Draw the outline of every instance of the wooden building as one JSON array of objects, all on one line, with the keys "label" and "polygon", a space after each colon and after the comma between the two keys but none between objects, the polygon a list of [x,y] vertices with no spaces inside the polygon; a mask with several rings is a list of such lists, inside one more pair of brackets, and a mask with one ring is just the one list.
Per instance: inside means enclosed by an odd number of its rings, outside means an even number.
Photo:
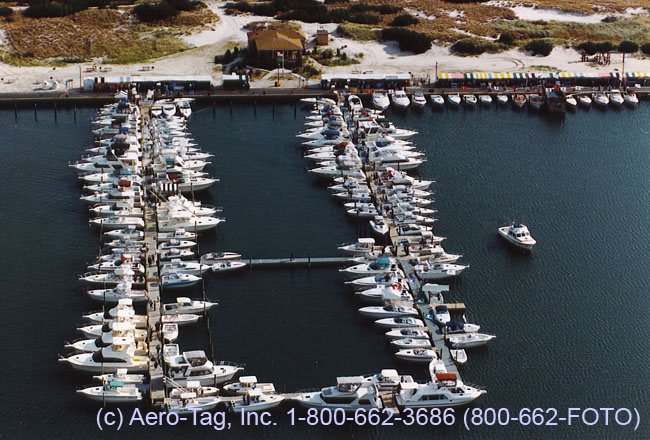
[{"label": "wooden building", "polygon": [[248,33],[248,50],[249,64],[258,67],[272,69],[282,65],[282,61],[278,62],[279,56],[283,58],[284,66],[288,68],[297,66],[301,64],[303,55],[305,51],[305,37],[299,32],[289,29],[280,29],[265,29],[252,31]]}]

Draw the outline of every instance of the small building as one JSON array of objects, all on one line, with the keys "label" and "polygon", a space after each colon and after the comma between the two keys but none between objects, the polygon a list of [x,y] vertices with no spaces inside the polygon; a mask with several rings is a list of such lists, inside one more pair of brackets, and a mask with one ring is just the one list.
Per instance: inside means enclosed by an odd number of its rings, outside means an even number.
[{"label": "small building", "polygon": [[118,90],[124,90],[135,86],[137,91],[156,90],[161,93],[167,94],[177,92],[185,94],[194,94],[195,91],[203,91],[212,89],[212,80],[211,76],[205,76],[201,75],[197,76],[164,76],[135,75],[131,76],[97,77],[84,79],[84,89],[89,90],[92,81],[92,89],[96,92],[114,92]]},{"label": "small building", "polygon": [[[248,50],[249,64],[257,67],[268,68],[272,69],[283,63],[285,67],[293,67],[301,64],[303,55],[305,51],[305,37],[300,33],[291,29],[283,28],[276,29],[264,29],[252,31],[248,33]],[[283,61],[278,62],[281,56]]]},{"label": "small building", "polygon": [[329,34],[327,30],[323,29],[318,29],[316,35],[316,45],[319,46],[327,46],[329,43]]}]

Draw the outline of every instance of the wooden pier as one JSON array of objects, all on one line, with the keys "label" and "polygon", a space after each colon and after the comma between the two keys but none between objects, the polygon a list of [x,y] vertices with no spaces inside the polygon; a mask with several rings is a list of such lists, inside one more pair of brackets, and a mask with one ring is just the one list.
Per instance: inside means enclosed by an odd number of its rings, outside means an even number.
[{"label": "wooden pier", "polygon": [[252,268],[257,266],[272,267],[299,267],[322,266],[326,266],[339,265],[353,262],[350,257],[312,257],[310,256],[306,258],[284,258],[262,259],[254,259],[250,258],[247,262],[249,267]]}]

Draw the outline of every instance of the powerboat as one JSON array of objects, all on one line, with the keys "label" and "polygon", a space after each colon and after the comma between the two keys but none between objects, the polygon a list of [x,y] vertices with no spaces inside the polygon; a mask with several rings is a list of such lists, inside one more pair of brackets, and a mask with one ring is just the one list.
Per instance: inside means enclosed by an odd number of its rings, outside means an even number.
[{"label": "powerboat", "polygon": [[426,326],[422,320],[411,317],[395,317],[393,318],[386,318],[380,319],[374,322],[380,327],[393,329],[396,328],[423,327]]},{"label": "powerboat", "polygon": [[203,413],[201,412],[212,410],[221,402],[221,398],[217,396],[212,396],[200,397],[194,392],[186,391],[188,392],[183,392],[176,398],[168,398],[166,402],[166,408],[167,412],[181,415]]},{"label": "powerboat", "polygon": [[252,390],[259,390],[267,394],[271,394],[276,392],[274,385],[271,383],[259,383],[256,376],[240,376],[237,382],[225,385],[223,387],[224,392],[235,395],[243,395]]},{"label": "powerboat", "polygon": [[114,373],[110,373],[94,376],[93,378],[102,382],[112,381],[116,381],[124,383],[140,384],[144,383],[145,375],[141,374],[129,374],[126,369],[119,369]]},{"label": "powerboat", "polygon": [[259,389],[253,389],[246,392],[240,400],[231,401],[230,403],[229,410],[235,413],[262,411],[266,411],[279,405],[284,399],[283,395],[275,394],[267,394]]},{"label": "powerboat", "polygon": [[183,228],[178,228],[173,231],[169,232],[157,233],[157,241],[162,243],[167,241],[174,240],[194,240],[198,237],[196,233],[187,231]]},{"label": "powerboat", "polygon": [[510,243],[522,249],[531,250],[536,243],[536,240],[531,236],[527,226],[524,225],[517,222],[512,222],[510,225],[498,228],[499,235],[504,238]]},{"label": "powerboat", "polygon": [[544,103],[544,97],[538,94],[531,94],[529,95],[528,96],[528,102],[530,107],[534,110],[540,110]]},{"label": "powerboat", "polygon": [[461,98],[459,94],[457,93],[451,93],[447,95],[447,100],[450,106],[457,107],[459,106],[461,102]]},{"label": "powerboat", "polygon": [[477,99],[475,95],[471,94],[465,94],[467,95],[463,95],[463,99],[466,106],[469,107],[475,107],[477,103]]},{"label": "powerboat", "polygon": [[443,305],[437,305],[432,311],[432,317],[435,322],[439,325],[443,326],[450,322],[451,318],[450,313],[447,306]]},{"label": "powerboat", "polygon": [[142,303],[148,300],[147,290],[132,290],[129,282],[124,284],[120,283],[116,287],[109,289],[95,289],[86,291],[87,295],[92,299],[98,301],[103,301],[109,303],[116,303],[122,299],[129,299],[136,303]]},{"label": "powerboat", "polygon": [[381,305],[386,303],[386,301],[395,301],[400,300],[413,302],[413,297],[407,289],[403,288],[401,284],[388,285],[380,285],[380,286],[355,292],[355,295],[359,297],[362,300],[368,303]]},{"label": "powerboat", "polygon": [[369,382],[363,376],[354,376],[350,377],[337,377],[337,385],[329,387],[322,388],[321,391],[301,393],[294,399],[303,407],[323,409],[323,408],[340,409],[349,412],[360,410],[364,410],[379,409],[383,408],[383,402],[374,384]]},{"label": "powerboat", "polygon": [[188,287],[196,284],[201,281],[201,277],[185,273],[172,272],[161,276],[161,281],[163,288],[179,288]]},{"label": "powerboat", "polygon": [[118,229],[122,229],[126,228],[130,226],[134,226],[137,228],[144,228],[144,220],[140,217],[135,217],[116,216],[112,217],[104,218],[100,217],[89,220],[89,223],[93,226],[95,226],[107,231]]},{"label": "powerboat", "polygon": [[419,328],[396,328],[389,331],[385,334],[387,338],[392,340],[399,339],[409,339],[413,340],[417,339],[424,340],[430,340],[430,336],[426,327]]},{"label": "powerboat", "polygon": [[196,246],[196,242],[188,240],[181,240],[173,238],[169,240],[162,242],[158,245],[158,250],[163,251],[171,249],[187,249],[192,248]]},{"label": "powerboat", "polygon": [[567,95],[565,99],[566,105],[568,109],[574,109],[576,108],[578,104],[576,99],[574,95]]},{"label": "powerboat", "polygon": [[175,303],[166,303],[162,305],[162,314],[201,314],[208,310],[212,307],[218,304],[207,301],[192,300],[186,297],[177,297]]},{"label": "powerboat", "polygon": [[359,309],[359,312],[365,317],[373,319],[384,318],[410,316],[417,316],[418,312],[415,308],[395,305],[389,305],[385,306],[368,306]]},{"label": "powerboat", "polygon": [[580,106],[587,108],[591,106],[592,102],[592,101],[591,97],[585,94],[582,94],[578,95],[578,102]]},{"label": "powerboat", "polygon": [[387,92],[384,90],[378,89],[373,91],[372,96],[372,106],[379,110],[384,110],[390,106],[390,101]]},{"label": "powerboat", "polygon": [[374,287],[385,284],[397,284],[401,283],[401,279],[404,276],[402,270],[392,273],[386,273],[379,275],[355,279],[350,281],[347,281],[344,283],[350,285],[354,288],[361,289],[365,288]]},{"label": "powerboat", "polygon": [[637,96],[634,92],[630,91],[629,91],[623,95],[624,100],[627,105],[631,107],[635,107],[639,104],[639,100]]},{"label": "powerboat", "polygon": [[462,365],[466,364],[468,360],[468,356],[465,350],[463,349],[450,349],[450,354],[454,362],[458,365]]},{"label": "powerboat", "polygon": [[377,275],[389,272],[395,272],[398,268],[397,263],[389,258],[383,257],[368,264],[360,264],[338,270],[354,277],[361,277],[371,275]]},{"label": "powerboat", "polygon": [[422,91],[415,91],[412,95],[411,100],[413,108],[419,109],[423,109],[426,105],[426,99]]},{"label": "powerboat", "polygon": [[430,100],[433,106],[437,108],[441,108],[444,107],[444,98],[440,95],[430,95]]},{"label": "powerboat", "polygon": [[369,221],[369,225],[374,232],[380,236],[386,236],[389,232],[389,228],[384,220],[383,216],[379,215],[373,218],[373,219]]},{"label": "powerboat", "polygon": [[479,95],[479,101],[481,105],[488,107],[492,104],[492,100],[491,96],[486,94],[487,95]]},{"label": "powerboat", "polygon": [[246,265],[246,263],[242,261],[221,261],[223,262],[218,262],[211,265],[211,269],[213,273],[216,272],[224,272],[231,271],[244,268]]},{"label": "powerboat", "polygon": [[453,320],[455,321],[449,321],[445,323],[444,332],[447,335],[469,333],[474,333],[480,331],[480,325],[472,324]]},{"label": "powerboat", "polygon": [[448,343],[454,348],[462,349],[473,348],[477,347],[482,346],[495,339],[497,339],[495,335],[484,334],[480,333],[468,333],[466,334],[461,334],[451,335],[447,337]]},{"label": "powerboat", "polygon": [[506,94],[497,94],[496,99],[498,105],[507,105],[507,104],[509,100],[509,96]]},{"label": "powerboat", "polygon": [[167,249],[159,252],[158,256],[161,261],[170,261],[174,259],[191,259],[195,257],[195,254],[193,250],[186,249],[172,248]]},{"label": "powerboat", "polygon": [[181,386],[186,385],[187,381],[196,381],[203,385],[217,385],[230,380],[239,372],[244,369],[242,367],[223,363],[215,365],[207,359],[204,351],[200,350],[184,352],[182,354],[168,358],[166,362],[168,369],[168,377]]},{"label": "powerboat", "polygon": [[392,346],[400,350],[407,349],[431,349],[432,347],[431,343],[428,339],[420,338],[398,338],[400,339],[395,339],[390,342]]},{"label": "powerboat", "polygon": [[134,226],[129,226],[125,228],[105,232],[104,235],[107,239],[117,239],[136,240],[140,240],[144,238],[144,232],[137,229],[134,224]]},{"label": "powerboat", "polygon": [[609,97],[604,93],[596,93],[593,100],[594,103],[602,108],[606,108],[609,105],[610,101]]},{"label": "powerboat", "polygon": [[172,259],[170,263],[167,263],[162,266],[160,272],[161,276],[168,275],[172,273],[183,273],[197,276],[201,276],[210,269],[210,266],[206,264],[202,264],[195,261],[187,261],[179,259]]},{"label": "powerboat", "polygon": [[414,382],[402,384],[399,388],[396,397],[397,406],[402,410],[410,408],[420,408],[453,407],[467,405],[486,393],[486,391],[466,385],[460,380],[455,373],[437,373],[432,377],[432,381],[424,384]]},{"label": "powerboat", "polygon": [[517,94],[513,97],[512,101],[514,106],[519,109],[522,109],[525,105],[527,101],[526,96],[523,94]]},{"label": "powerboat", "polygon": [[436,263],[432,264],[426,261],[415,266],[416,275],[423,280],[436,280],[443,279],[460,275],[465,270],[470,267],[468,266],[453,264],[444,264]]},{"label": "powerboat", "polygon": [[130,373],[148,371],[149,363],[149,359],[147,355],[143,356],[135,355],[135,349],[133,337],[125,338],[114,338],[113,344],[109,347],[105,347],[101,350],[93,353],[87,353],[75,354],[66,358],[60,358],[59,361],[68,363],[73,369],[85,372],[94,373],[108,373],[115,372],[119,369],[125,369]]},{"label": "powerboat", "polygon": [[124,383],[120,381],[106,381],[100,386],[93,386],[77,390],[78,393],[87,398],[96,402],[120,404],[136,402],[142,400],[143,394],[136,384],[132,383]]},{"label": "powerboat", "polygon": [[201,264],[212,265],[210,264],[220,263],[229,260],[237,260],[242,258],[241,254],[232,252],[213,252],[201,256],[200,260]]},{"label": "powerboat", "polygon": [[623,97],[620,92],[621,91],[615,90],[613,90],[610,94],[609,98],[610,100],[610,104],[614,107],[622,107],[625,101]]},{"label": "powerboat", "polygon": [[352,94],[348,96],[347,100],[349,109],[354,112],[357,111],[362,111],[363,109],[363,104],[361,100],[357,95]]},{"label": "powerboat", "polygon": [[358,238],[357,242],[352,244],[339,246],[338,249],[348,253],[357,255],[361,255],[377,250],[378,247],[375,246],[375,238],[363,238]]},{"label": "powerboat", "polygon": [[402,90],[395,90],[391,96],[391,101],[393,106],[398,110],[405,110],[410,106],[410,101],[406,93]]},{"label": "powerboat", "polygon": [[438,360],[439,358],[436,349],[416,348],[412,348],[410,349],[402,349],[395,353],[395,355],[398,359],[411,362],[425,363],[429,363],[433,360]]}]

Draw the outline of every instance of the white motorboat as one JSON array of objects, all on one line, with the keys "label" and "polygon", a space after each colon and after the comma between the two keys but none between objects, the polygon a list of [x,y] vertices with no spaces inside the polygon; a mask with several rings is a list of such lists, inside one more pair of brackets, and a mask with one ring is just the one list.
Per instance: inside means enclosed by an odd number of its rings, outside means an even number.
[{"label": "white motorboat", "polygon": [[432,311],[432,318],[437,324],[442,326],[445,325],[451,321],[450,313],[446,305],[437,305]]},{"label": "white motorboat", "polygon": [[309,392],[303,393],[294,398],[301,406],[321,409],[325,408],[340,409],[351,412],[359,410],[364,410],[379,409],[383,408],[383,402],[381,398],[378,394],[374,384],[367,381],[361,376],[353,376],[351,377],[338,377],[336,386],[322,388],[320,392]]},{"label": "white motorboat", "polygon": [[415,270],[418,277],[423,280],[437,280],[457,276],[470,267],[468,266],[453,264],[440,264],[436,263],[432,264],[428,262],[423,262],[423,263],[415,266]]},{"label": "white motorboat", "polygon": [[197,276],[201,276],[210,269],[210,266],[206,264],[202,264],[195,261],[187,261],[179,259],[172,259],[170,263],[167,263],[162,266],[160,272],[161,276],[168,275],[172,273],[184,273]]},{"label": "white motorboat", "polygon": [[201,256],[200,261],[203,264],[209,265],[229,260],[237,260],[241,258],[241,254],[232,252],[213,252]]},{"label": "white motorboat", "polygon": [[444,107],[444,99],[441,95],[437,95],[433,94],[435,95],[430,95],[430,100],[433,106],[437,108],[440,108]]},{"label": "white motorboat", "polygon": [[507,105],[507,104],[509,100],[509,96],[506,94],[497,94],[496,99],[498,105]]},{"label": "white motorboat", "polygon": [[135,273],[144,274],[145,268],[141,263],[133,261],[125,260],[125,256],[123,255],[114,259],[106,261],[101,261],[95,264],[88,265],[88,269],[92,271],[98,271],[104,273],[114,272],[120,268],[124,265],[128,265],[131,270]]},{"label": "white motorboat", "polygon": [[356,208],[347,209],[346,212],[349,215],[355,217],[364,218],[368,219],[374,217],[379,214],[373,204],[369,206],[360,206]]},{"label": "white motorboat", "polygon": [[574,95],[567,95],[565,99],[567,109],[574,109],[577,107],[578,103]]},{"label": "white motorboat", "polygon": [[[70,348],[80,352],[88,352],[92,353],[103,348],[111,345],[116,338],[133,337],[136,343],[136,350],[141,354],[147,352],[146,345],[144,342],[147,336],[146,330],[142,329],[136,329],[134,321],[113,321],[102,325],[103,324],[81,327],[79,330],[92,339],[87,339],[81,340],[65,345],[66,348]],[[103,330],[109,330],[108,332]]]},{"label": "white motorboat", "polygon": [[108,373],[115,372],[119,369],[126,369],[129,373],[138,372],[143,372],[148,370],[149,362],[148,356],[143,356],[135,355],[135,348],[133,338],[115,338],[112,345],[94,353],[87,353],[75,354],[66,358],[60,358],[59,361],[68,363],[74,369],[81,371],[93,373]]},{"label": "white motorboat", "polygon": [[413,382],[404,384],[400,387],[396,396],[396,402],[400,410],[411,408],[421,408],[452,407],[466,405],[472,402],[484,394],[486,394],[486,390],[481,390],[464,384],[454,373],[438,373],[432,378],[432,382],[424,384]]},{"label": "white motorboat", "polygon": [[609,105],[610,101],[609,97],[604,93],[598,93],[594,95],[593,101],[594,103],[602,108],[606,108]]},{"label": "white motorboat", "polygon": [[128,226],[128,227],[105,232],[104,235],[107,239],[118,239],[137,240],[141,240],[144,236],[144,232],[139,230],[134,226]]},{"label": "white motorboat", "polygon": [[173,259],[191,259],[195,258],[195,254],[193,250],[186,249],[171,248],[163,251],[159,251],[158,256],[161,261],[170,261]]},{"label": "white motorboat", "polygon": [[142,384],[145,379],[145,375],[141,374],[129,374],[126,369],[118,369],[115,373],[111,373],[93,376],[93,378],[102,382],[119,381],[117,382],[136,384]]},{"label": "white motorboat", "polygon": [[380,236],[386,236],[389,232],[389,228],[384,220],[383,216],[378,215],[368,222],[373,232],[374,232]]},{"label": "white motorboat", "polygon": [[395,109],[400,110],[405,110],[409,107],[410,101],[406,93],[402,90],[397,90],[392,93],[391,98],[391,102]]},{"label": "white motorboat", "polygon": [[402,349],[395,353],[395,355],[398,359],[411,362],[425,363],[429,363],[433,360],[438,360],[439,358],[436,349],[416,348],[412,348],[410,349]]},{"label": "white motorboat", "polygon": [[358,238],[357,242],[352,244],[339,246],[338,249],[351,254],[358,255],[362,255],[373,251],[382,248],[375,245],[375,238],[363,238]]},{"label": "white motorboat", "polygon": [[376,324],[381,327],[394,329],[395,328],[423,327],[426,326],[422,320],[411,317],[396,317],[394,318],[385,318],[375,321],[375,325]]},{"label": "white motorboat", "polygon": [[202,413],[213,409],[221,402],[221,398],[217,396],[212,396],[200,397],[194,392],[186,391],[188,392],[183,392],[176,398],[168,398],[166,402],[166,408],[167,412],[181,415]]},{"label": "white motorboat", "polygon": [[114,217],[102,218],[100,217],[89,220],[89,223],[93,226],[99,227],[103,230],[108,231],[116,229],[122,229],[134,226],[139,229],[144,228],[144,220],[140,217],[131,217],[118,216]]},{"label": "white motorboat", "polygon": [[625,101],[622,95],[619,90],[612,90],[609,97],[610,101],[610,104],[614,107],[622,107]]},{"label": "white motorboat", "polygon": [[163,314],[161,317],[161,322],[164,324],[170,324],[183,325],[196,323],[200,319],[201,315],[195,314],[190,314],[184,313],[186,314],[173,313],[175,314]]},{"label": "white motorboat", "polygon": [[167,117],[173,117],[176,113],[176,107],[175,103],[171,102],[167,102],[169,103],[163,103],[162,106],[162,113]]},{"label": "white motorboat", "polygon": [[235,413],[249,412],[262,411],[266,411],[279,405],[284,399],[283,395],[275,394],[267,394],[257,388],[246,392],[240,400],[232,401],[230,403],[229,410]]},{"label": "white motorboat", "polygon": [[191,392],[195,393],[198,397],[217,396],[219,395],[219,388],[214,386],[206,386],[202,385],[197,381],[188,381],[185,387],[181,386],[172,380],[168,378],[164,378],[164,381],[167,386],[172,388],[169,392],[169,397],[174,398],[181,398],[182,393]]},{"label": "white motorboat", "polygon": [[430,336],[426,327],[418,328],[414,327],[412,328],[395,328],[389,331],[385,334],[387,338],[391,340],[400,339],[409,339],[413,340],[417,339],[424,340],[430,340]]},{"label": "white motorboat", "polygon": [[452,358],[457,365],[464,365],[468,360],[468,356],[465,350],[463,349],[450,349],[450,354]]},{"label": "white motorboat", "polygon": [[397,284],[401,283],[400,278],[404,276],[400,269],[400,272],[391,273],[387,273],[379,275],[355,279],[350,281],[347,281],[344,283],[350,285],[354,288],[360,289],[372,287],[375,287],[379,285],[390,284]]},{"label": "white motorboat", "polygon": [[630,91],[629,91],[623,95],[624,100],[627,105],[631,107],[635,107],[639,104],[639,100],[637,96],[634,92]]},{"label": "white motorboat", "polygon": [[191,105],[192,99],[188,98],[178,98],[174,100],[174,101],[180,114],[187,119],[191,116],[192,112]]},{"label": "white motorboat", "polygon": [[201,277],[185,273],[172,272],[161,276],[161,281],[163,288],[179,288],[188,287],[196,284],[201,281]]},{"label": "white motorboat", "polygon": [[198,237],[196,233],[187,231],[183,228],[178,228],[171,232],[165,232],[157,234],[157,242],[164,242],[175,239],[178,240],[194,240]]},{"label": "white motorboat", "polygon": [[363,110],[363,104],[361,100],[357,95],[352,94],[348,96],[347,100],[349,109],[354,112],[359,112]]},{"label": "white motorboat", "polygon": [[394,339],[389,343],[393,346],[399,350],[406,349],[431,349],[432,347],[431,343],[428,339],[420,338],[397,338],[399,339]]},{"label": "white motorboat", "polygon": [[580,106],[587,108],[591,106],[592,102],[592,101],[591,97],[585,94],[582,94],[578,95],[578,102]]},{"label": "white motorboat", "polygon": [[384,110],[390,106],[390,101],[387,92],[384,90],[378,89],[373,91],[372,96],[372,103],[373,107],[379,110]]},{"label": "white motorboat", "polygon": [[415,308],[411,307],[393,305],[389,305],[385,306],[369,306],[358,309],[360,313],[365,317],[373,319],[382,318],[396,317],[409,316],[417,316],[418,312]]},{"label": "white motorboat", "polygon": [[418,109],[423,109],[426,105],[426,99],[422,91],[415,91],[412,95],[411,100],[413,108]]},{"label": "white motorboat", "polygon": [[162,242],[158,245],[158,250],[163,251],[171,249],[187,249],[192,248],[196,246],[196,242],[188,240],[180,240],[173,238],[169,240]]},{"label": "white motorboat", "polygon": [[448,336],[447,339],[448,343],[454,348],[464,349],[477,347],[482,346],[495,339],[497,339],[495,335],[484,334],[480,333],[468,333],[464,334],[457,334]]},{"label": "white motorboat", "polygon": [[211,265],[212,272],[226,272],[244,268],[246,265],[246,263],[242,261],[235,261],[229,260],[215,263]]},{"label": "white motorboat", "polygon": [[541,108],[544,104],[544,97],[538,94],[529,94],[528,97],[528,102],[531,109],[536,110],[540,110]]},{"label": "white motorboat", "polygon": [[463,95],[463,99],[466,106],[470,108],[471,108],[475,107],[477,103],[477,99],[475,95],[471,94],[465,94],[467,95]]},{"label": "white motorboat", "polygon": [[520,248],[530,250],[536,244],[536,240],[531,236],[527,226],[524,225],[517,222],[512,222],[510,225],[498,228],[499,235],[504,238],[510,243]]},{"label": "white motorboat", "polygon": [[116,216],[131,217],[142,217],[143,213],[142,209],[134,206],[134,203],[130,202],[123,202],[121,201],[114,204],[96,205],[88,210],[93,215],[100,217],[112,217]]},{"label": "white motorboat", "polygon": [[481,105],[488,107],[492,104],[493,101],[490,95],[485,95],[487,94],[483,95],[479,95],[479,101]]},{"label": "white motorboat", "polygon": [[215,386],[230,380],[239,372],[244,369],[240,366],[221,363],[216,365],[207,359],[204,351],[200,350],[190,351],[168,358],[166,363],[168,368],[168,377],[183,387],[189,381],[196,381],[203,385],[211,385]]},{"label": "white motorboat", "polygon": [[186,297],[177,297],[175,303],[166,303],[162,305],[162,314],[201,314],[208,310],[212,307],[218,304],[207,301],[192,300]]},{"label": "white motorboat", "polygon": [[143,393],[134,383],[125,383],[118,381],[106,381],[102,386],[93,386],[77,390],[78,393],[87,398],[96,402],[121,404],[142,401]]},{"label": "white motorboat", "polygon": [[[141,240],[135,240],[129,239],[122,237],[123,238],[112,240],[106,244],[109,248],[132,249],[138,249],[144,248],[145,241]],[[89,266],[90,270],[92,268]]]},{"label": "white motorboat", "polygon": [[87,295],[92,299],[98,301],[104,301],[110,303],[116,303],[122,299],[129,299],[136,303],[141,303],[147,301],[148,298],[146,290],[136,290],[131,288],[131,283],[127,281],[123,283],[118,283],[114,288],[100,289],[95,289],[86,291]]},{"label": "white motorboat", "polygon": [[179,333],[178,324],[174,323],[164,323],[162,326],[162,332],[161,330],[162,336],[164,341],[169,342],[174,342],[177,338]]},{"label": "white motorboat", "polygon": [[252,390],[259,390],[266,394],[271,394],[276,392],[274,385],[271,383],[259,383],[256,376],[240,376],[237,382],[225,385],[223,387],[224,392],[235,395],[243,395]]},{"label": "white motorboat", "polygon": [[480,331],[480,325],[472,324],[453,320],[455,321],[450,321],[446,322],[443,330],[445,334],[450,335],[454,334],[473,333]]},{"label": "white motorboat", "polygon": [[222,218],[209,217],[203,216],[199,217],[187,212],[173,212],[170,218],[158,220],[158,228],[159,232],[172,232],[180,228],[195,232],[195,233],[202,232],[215,228],[219,224],[226,220]]},{"label": "white motorboat", "polygon": [[354,277],[360,277],[372,275],[377,275],[385,273],[397,271],[398,267],[397,263],[389,258],[381,257],[374,261],[368,264],[360,264],[341,269],[339,269],[339,272],[343,272]]},{"label": "white motorboat", "polygon": [[515,108],[522,109],[526,104],[527,100],[526,95],[522,94],[517,94],[513,97],[512,102],[515,107]]},{"label": "white motorboat", "polygon": [[413,301],[413,298],[411,294],[407,289],[403,288],[401,284],[395,284],[391,285],[382,285],[372,288],[359,291],[354,294],[367,303],[376,304],[385,304],[387,300],[390,301],[396,300]]},{"label": "white motorboat", "polygon": [[451,107],[456,107],[460,106],[461,100],[461,96],[457,93],[451,93],[447,95],[447,101]]}]

